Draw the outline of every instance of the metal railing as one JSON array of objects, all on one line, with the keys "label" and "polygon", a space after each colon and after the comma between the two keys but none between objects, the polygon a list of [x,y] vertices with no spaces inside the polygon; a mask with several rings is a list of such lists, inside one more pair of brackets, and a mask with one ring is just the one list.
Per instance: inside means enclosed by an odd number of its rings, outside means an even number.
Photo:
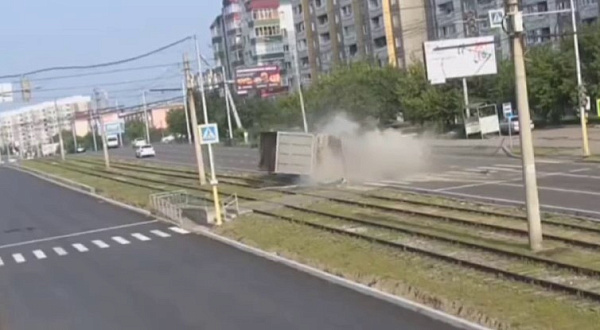
[{"label": "metal railing", "polygon": [[171,220],[176,221],[180,226],[184,221],[182,206],[189,205],[189,196],[185,190],[179,190],[179,191],[155,193],[149,196],[151,208],[159,215],[163,216]]},{"label": "metal railing", "polygon": [[227,197],[222,200],[222,209],[224,214],[223,214],[225,219],[228,219],[227,215],[231,212],[232,214],[239,215],[239,206],[238,197],[236,193],[232,195]]}]

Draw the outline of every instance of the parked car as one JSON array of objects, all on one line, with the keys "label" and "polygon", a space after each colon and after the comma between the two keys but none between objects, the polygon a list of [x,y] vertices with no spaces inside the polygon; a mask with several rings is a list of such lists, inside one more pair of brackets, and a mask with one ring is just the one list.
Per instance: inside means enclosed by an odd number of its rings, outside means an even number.
[{"label": "parked car", "polygon": [[152,145],[148,144],[146,144],[141,146],[136,149],[136,158],[153,157],[155,156],[155,151]]},{"label": "parked car", "polygon": [[[506,118],[500,121],[500,130],[502,134],[507,135],[509,134],[509,124],[510,126],[510,133],[513,134],[518,134],[520,130],[519,129],[519,121],[518,117],[514,116],[516,117],[511,117],[510,122]],[[535,126],[533,122],[534,121],[531,121],[530,126],[532,130],[533,130]]]},{"label": "parked car", "polygon": [[76,153],[82,153],[86,152],[86,148],[83,146],[78,146],[76,150]]},{"label": "parked car", "polygon": [[132,142],[132,146],[135,150],[136,149],[142,146],[147,144],[145,139],[143,138],[137,138]]}]

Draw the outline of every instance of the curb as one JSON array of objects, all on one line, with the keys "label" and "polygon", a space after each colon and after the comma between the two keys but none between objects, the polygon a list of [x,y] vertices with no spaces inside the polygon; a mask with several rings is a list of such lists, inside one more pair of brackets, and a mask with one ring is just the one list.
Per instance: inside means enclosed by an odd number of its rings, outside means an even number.
[{"label": "curb", "polygon": [[[382,300],[400,307],[439,321],[460,329],[471,330],[491,330],[488,328],[480,325],[435,309],[367,286],[326,272],[310,266],[280,256],[276,254],[267,252],[219,235],[212,232],[208,229],[200,226],[196,226],[193,228],[185,228],[197,234],[235,248],[239,250],[283,265],[340,286],[374,298]],[[78,186],[90,188],[95,192],[88,191],[74,187],[59,181],[75,182],[67,179],[55,179],[56,177],[52,175],[37,173],[38,171],[28,169],[18,166],[7,166],[7,167],[74,191],[105,201],[119,207],[147,216],[153,216],[150,211],[123,203],[97,194],[94,188],[82,184],[76,183]],[[173,223],[157,216],[157,219],[173,224]]]},{"label": "curb", "polygon": [[270,260],[329,282],[371,297],[382,300],[411,311],[442,322],[457,328],[471,330],[491,330],[489,328],[443,312],[427,306],[367,286],[326,272],[318,269],[272,253],[247,245],[235,240],[224,237],[202,227],[197,227],[192,229],[193,232],[250,254]]},{"label": "curb", "polygon": [[[35,170],[24,168],[20,166],[5,166],[7,168],[31,175],[35,177],[60,186],[92,197],[131,211],[146,216],[153,216],[150,211],[137,207],[100,195],[96,193],[95,188],[66,179],[43,173]],[[61,182],[62,181],[75,183],[74,186]],[[83,190],[77,187],[83,187]]]}]

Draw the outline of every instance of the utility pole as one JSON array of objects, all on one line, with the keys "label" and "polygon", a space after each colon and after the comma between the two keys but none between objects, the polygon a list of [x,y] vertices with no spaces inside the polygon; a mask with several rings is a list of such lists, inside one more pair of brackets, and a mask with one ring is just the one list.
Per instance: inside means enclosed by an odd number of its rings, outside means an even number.
[{"label": "utility pole", "polygon": [[298,54],[297,49],[295,44],[293,47],[294,51],[292,55],[294,57],[295,75],[295,79],[297,83],[297,86],[299,95],[301,111],[303,120],[303,124],[304,132],[308,134],[308,128],[306,115],[304,99],[301,81],[301,77],[299,69],[299,65]]},{"label": "utility pole", "polygon": [[147,143],[151,143],[150,138],[149,128],[148,117],[147,109],[146,96],[146,92],[145,90],[142,92],[143,106],[144,119],[145,127],[146,139]]},{"label": "utility pole", "polygon": [[233,142],[233,135],[231,117],[231,112],[229,100],[229,91],[227,87],[228,82],[225,71],[225,69],[222,65],[221,70],[222,68],[223,87],[224,95],[226,106],[226,111],[228,127],[229,136],[230,142]]},{"label": "utility pole", "polygon": [[55,98],[54,102],[55,114],[55,120],[57,125],[58,131],[59,140],[60,148],[60,152],[62,161],[65,161],[65,152],[63,139],[62,134],[62,130],[61,125],[59,119],[57,100]]},{"label": "utility pole", "polygon": [[71,130],[72,130],[73,141],[74,149],[74,153],[77,153],[78,146],[77,141],[76,127],[75,122],[75,118],[73,118],[73,120],[71,124],[72,126]]},{"label": "utility pole", "polygon": [[188,101],[186,88],[185,84],[185,80],[183,81],[182,82],[182,90],[183,96],[186,125],[187,136],[189,144],[193,143],[192,142],[192,138],[190,130],[190,125],[189,112],[187,103]]},{"label": "utility pole", "polygon": [[190,69],[190,65],[188,60],[187,55],[184,55],[184,69],[186,81],[187,98],[189,105],[190,114],[192,123],[192,134],[196,157],[199,179],[201,185],[206,185],[206,176],[205,172],[203,158],[200,143],[198,128],[198,123],[194,99],[194,89],[195,89],[193,76]]},{"label": "utility pole", "polygon": [[[220,206],[218,191],[218,182],[216,176],[216,171],[214,165],[214,160],[212,146],[211,144],[207,144],[210,164],[211,175],[211,179],[210,183],[212,187],[214,206],[215,210],[216,224],[218,226],[222,225],[222,222]],[[203,110],[204,118],[204,123],[209,125],[207,110],[206,98],[205,94],[203,74],[202,67],[202,60],[199,51],[198,42],[196,37],[194,35],[195,42],[195,46],[196,54],[198,62],[198,77],[199,87],[202,99]],[[199,140],[195,142],[199,144]]]},{"label": "utility pole", "polygon": [[526,202],[530,248],[534,251],[538,251],[542,249],[542,233],[539,202],[534,154],[530,122],[531,124],[529,108],[525,66],[523,51],[523,23],[522,12],[519,11],[518,0],[507,0],[507,4],[508,14],[511,19],[513,37],[513,51],[516,85],[516,93],[520,132],[520,137],[522,157],[522,165],[526,197]]},{"label": "utility pole", "polygon": [[582,133],[582,148],[583,156],[586,157],[590,156],[590,153],[588,141],[587,122],[585,104],[587,98],[584,87],[582,82],[580,58],[578,42],[577,25],[576,17],[575,12],[575,5],[574,0],[570,0],[571,13],[573,34],[574,42],[574,48],[576,63],[577,80],[578,92],[578,103],[580,110],[580,117]]},{"label": "utility pole", "polygon": [[[100,115],[96,114],[97,118],[94,119],[99,121],[101,138],[106,169],[110,169],[109,153],[108,152],[106,137],[104,124],[103,122],[102,115]],[[99,103],[99,99],[100,97],[97,89],[94,89],[94,94],[96,102],[96,105],[100,104]]]},{"label": "utility pole", "polygon": [[90,124],[92,132],[93,141],[94,147],[94,151],[97,152],[98,150],[96,135],[96,117],[98,105],[97,91],[95,89],[94,91],[94,104],[93,109],[90,113]]}]

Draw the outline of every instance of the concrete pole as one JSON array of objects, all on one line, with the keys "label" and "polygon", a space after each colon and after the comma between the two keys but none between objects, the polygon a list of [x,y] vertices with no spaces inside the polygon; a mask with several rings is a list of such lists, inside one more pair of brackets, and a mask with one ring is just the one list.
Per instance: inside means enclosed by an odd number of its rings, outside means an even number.
[{"label": "concrete pole", "polygon": [[229,94],[228,96],[229,91],[227,87],[227,83],[228,83],[224,68],[223,66],[221,67],[222,71],[222,75],[224,87],[223,89],[224,91],[224,95],[226,106],[226,111],[228,127],[230,141],[233,141],[232,120],[231,122],[231,112],[229,100]]},{"label": "concrete pole", "polygon": [[94,104],[92,113],[90,115],[90,119],[92,134],[94,147],[94,151],[97,152],[98,150],[96,135],[96,116],[98,105],[97,91],[95,89],[94,92]]},{"label": "concrete pole", "polygon": [[62,161],[65,161],[65,154],[64,143],[62,135],[62,130],[61,125],[59,119],[58,111],[58,107],[56,99],[54,100],[55,114],[55,120],[57,125],[58,131],[60,152]]},{"label": "concrete pole", "polygon": [[[212,187],[215,213],[216,221],[216,225],[219,226],[223,223],[222,222],[220,206],[218,190],[218,183],[215,171],[213,153],[211,144],[208,144],[207,146],[209,158],[211,174],[211,181],[210,183]],[[198,79],[199,87],[202,99],[203,112],[204,116],[204,123],[207,124],[209,123],[208,119],[206,99],[204,87],[204,83],[202,67],[202,60],[199,51],[198,42],[196,36],[194,36],[195,42],[195,47],[198,64]],[[199,144],[199,140],[195,142]]]},{"label": "concrete pole", "polygon": [[184,55],[184,67],[186,80],[187,98],[189,105],[190,115],[192,123],[192,133],[194,146],[199,177],[199,181],[201,185],[206,185],[206,176],[204,166],[202,151],[200,146],[200,142],[198,128],[198,123],[193,93],[194,89],[194,80],[190,71],[189,62],[186,55]]},{"label": "concrete pole", "polygon": [[151,143],[150,138],[149,128],[148,117],[147,107],[146,98],[146,93],[145,89],[142,93],[143,105],[143,110],[145,127],[146,139],[147,143]]},{"label": "concrete pole", "polygon": [[107,145],[106,134],[104,125],[102,117],[100,116],[99,118],[101,134],[103,149],[105,164],[106,169],[110,169],[110,162],[108,150]]},{"label": "concrete pole", "polygon": [[589,148],[587,126],[586,111],[583,102],[582,98],[586,97],[583,91],[583,86],[581,72],[581,67],[579,50],[578,43],[577,25],[575,11],[575,4],[573,0],[570,0],[571,11],[572,25],[574,41],[574,48],[576,64],[577,79],[578,91],[578,103],[580,110],[580,117],[582,133],[582,151],[584,157],[590,156],[590,152]]},{"label": "concrete pole", "polygon": [[530,249],[534,251],[538,251],[542,249],[542,233],[539,202],[533,144],[530,124],[531,122],[529,108],[525,66],[523,51],[523,35],[522,14],[519,10],[518,5],[518,0],[507,0],[508,14],[512,16],[513,25],[512,29],[514,33],[513,40],[513,51],[515,71],[517,104],[519,120],[523,175],[525,187]]},{"label": "concrete pole", "polygon": [[464,78],[462,79],[463,89],[463,94],[465,106],[465,113],[467,118],[471,117],[470,116],[469,100],[468,93],[468,87],[467,83],[466,78]]},{"label": "concrete pole", "polygon": [[192,142],[192,138],[190,130],[190,125],[189,112],[187,103],[188,101],[187,94],[185,86],[185,79],[182,83],[182,90],[184,101],[184,109],[185,113],[186,127],[188,142],[190,145]]},{"label": "concrete pole", "polygon": [[294,57],[295,75],[295,79],[297,83],[302,116],[303,120],[303,124],[304,132],[308,134],[308,128],[306,115],[304,98],[303,93],[301,81],[301,77],[299,69],[299,63],[297,49],[295,44],[293,47],[294,51],[292,56]]},{"label": "concrete pole", "polygon": [[71,127],[72,132],[74,148],[74,153],[77,153],[78,144],[77,143],[77,136],[76,131],[75,118],[73,118],[72,125],[72,129]]}]

